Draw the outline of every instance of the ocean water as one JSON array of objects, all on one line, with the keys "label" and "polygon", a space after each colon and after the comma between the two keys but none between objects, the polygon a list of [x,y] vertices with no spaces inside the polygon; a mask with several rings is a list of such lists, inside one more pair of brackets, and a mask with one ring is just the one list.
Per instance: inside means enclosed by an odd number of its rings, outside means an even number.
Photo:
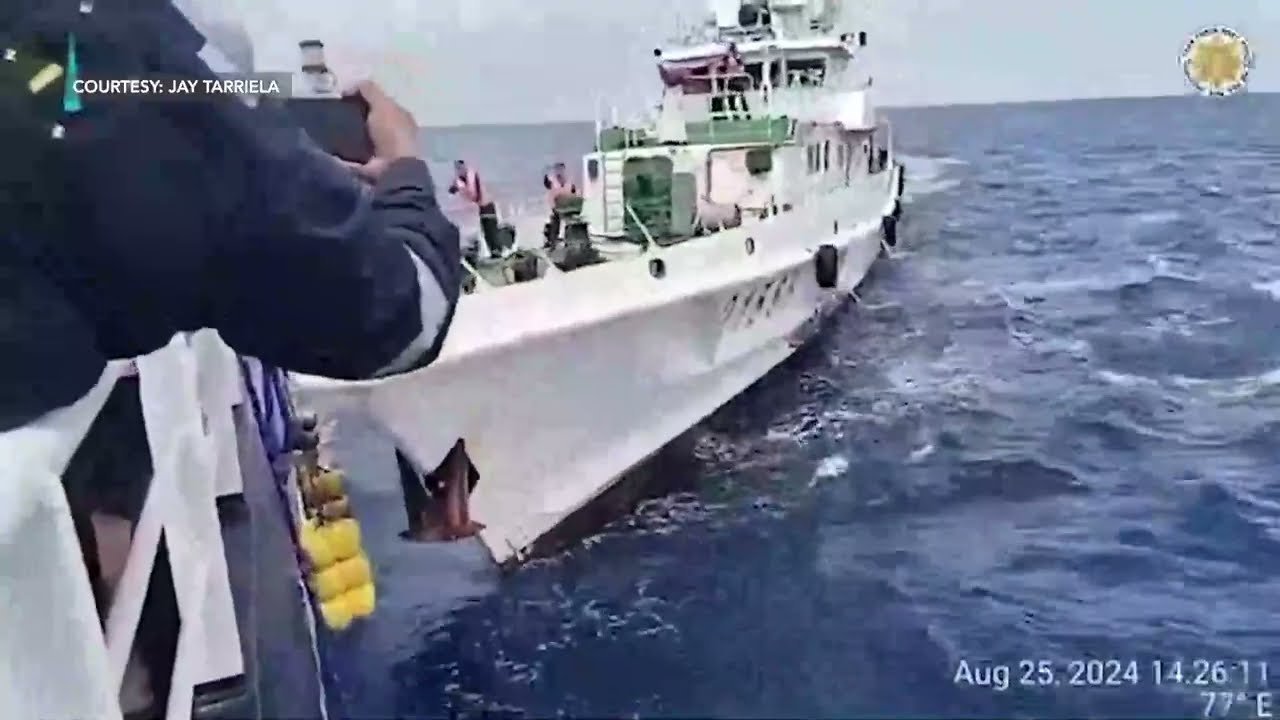
[{"label": "ocean water", "polygon": [[[1280,705],[1280,96],[1253,95],[1220,101],[1184,98],[892,111],[909,176],[901,252],[875,269],[857,304],[838,314],[825,335],[697,429],[695,449],[678,467],[689,491],[653,501],[568,551],[499,579],[472,545],[441,551],[394,541],[400,526],[366,529],[382,585],[378,620],[346,637],[340,696],[348,717],[937,717],[1256,717],[1264,662]],[[591,142],[589,126],[436,129],[426,139],[440,171],[455,157],[471,158],[503,204],[537,201],[544,164],[577,157]],[[388,447],[371,432],[356,428],[339,439],[361,484],[356,509],[403,521]],[[956,682],[958,668],[1011,669],[1007,690]],[[1056,683],[1026,685],[1022,663],[1051,663]],[[1249,693],[1207,709],[1204,692]]]}]

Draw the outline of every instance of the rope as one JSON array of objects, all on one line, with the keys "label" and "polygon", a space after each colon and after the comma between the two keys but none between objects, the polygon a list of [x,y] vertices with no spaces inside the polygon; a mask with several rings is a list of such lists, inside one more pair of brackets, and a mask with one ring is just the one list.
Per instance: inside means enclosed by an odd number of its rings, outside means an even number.
[{"label": "rope", "polygon": [[[271,430],[270,421],[274,413],[273,369],[263,366],[263,390],[261,399],[253,381],[250,366],[243,357],[238,357],[242,378],[245,385],[260,438],[275,481],[274,485],[286,519],[286,523],[300,568],[305,574],[309,564],[301,548],[299,536],[299,525],[285,486],[287,476],[282,470],[279,459],[285,455],[284,440]],[[287,429],[289,419],[282,413]]]},{"label": "rope", "polygon": [[250,400],[251,409],[257,426],[258,432],[268,460],[272,462],[274,470],[274,462],[281,453],[281,442],[270,430],[267,423],[267,413],[264,407],[265,397],[268,386],[268,375],[267,368],[263,365],[263,392],[261,397],[252,378],[252,371],[246,359],[238,356],[237,358],[245,387]]}]

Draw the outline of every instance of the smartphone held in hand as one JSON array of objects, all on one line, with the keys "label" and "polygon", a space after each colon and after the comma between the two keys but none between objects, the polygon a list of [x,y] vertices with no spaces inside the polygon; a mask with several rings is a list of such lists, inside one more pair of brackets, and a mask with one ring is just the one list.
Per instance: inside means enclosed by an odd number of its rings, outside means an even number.
[{"label": "smartphone held in hand", "polygon": [[320,148],[344,160],[357,163],[366,163],[375,155],[367,124],[369,105],[362,96],[357,94],[343,97],[300,97],[287,99],[284,106],[293,119],[313,140]]}]

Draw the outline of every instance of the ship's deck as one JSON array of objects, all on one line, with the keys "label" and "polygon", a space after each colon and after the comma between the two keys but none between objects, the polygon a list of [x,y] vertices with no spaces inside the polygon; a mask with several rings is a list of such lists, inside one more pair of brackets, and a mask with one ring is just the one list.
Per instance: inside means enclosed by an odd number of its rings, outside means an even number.
[{"label": "ship's deck", "polygon": [[[543,248],[545,218],[521,217],[511,223],[515,230],[515,245],[500,258],[487,258],[474,262],[473,269],[488,286],[499,287],[515,283],[512,267],[519,261],[519,255],[536,257],[537,274],[539,278],[558,272],[572,272],[575,263],[565,263],[572,251],[564,241],[560,242],[552,249]],[[589,238],[589,245],[594,251],[595,263],[629,259],[643,254],[648,250],[644,244],[622,237],[604,236],[592,234]],[[665,247],[713,235],[714,231],[705,235],[693,235],[654,239],[655,244]],[[469,293],[474,289],[472,283],[464,281],[464,287]],[[476,241],[473,236],[464,243],[474,245]],[[744,222],[752,222],[744,217]],[[582,267],[592,263],[577,266]]]}]

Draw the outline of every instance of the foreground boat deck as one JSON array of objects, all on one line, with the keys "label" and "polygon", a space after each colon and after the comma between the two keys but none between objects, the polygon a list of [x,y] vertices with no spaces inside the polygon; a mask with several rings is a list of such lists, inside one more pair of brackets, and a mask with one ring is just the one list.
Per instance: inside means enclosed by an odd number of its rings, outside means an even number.
[{"label": "foreground boat deck", "polygon": [[247,718],[323,718],[321,683],[316,674],[309,623],[298,580],[295,551],[274,486],[274,480],[252,418],[244,407],[239,407],[235,419],[244,491],[242,496],[220,499],[218,510],[245,666],[245,683],[241,687],[209,692],[206,700],[194,709],[193,716],[202,720],[243,720]]}]

